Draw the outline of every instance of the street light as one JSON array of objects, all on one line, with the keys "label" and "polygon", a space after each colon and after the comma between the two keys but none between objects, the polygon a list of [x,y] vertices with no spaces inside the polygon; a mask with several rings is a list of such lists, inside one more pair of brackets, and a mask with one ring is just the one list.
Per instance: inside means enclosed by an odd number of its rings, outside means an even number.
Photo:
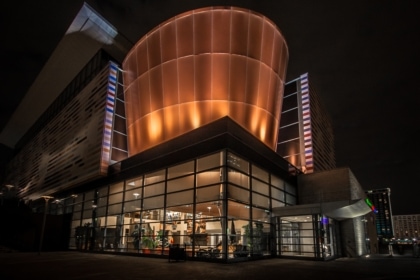
[{"label": "street light", "polygon": [[44,232],[45,229],[46,215],[48,207],[48,201],[54,197],[50,196],[41,196],[45,201],[45,205],[43,218],[43,222],[41,232],[38,255],[40,255],[42,247]]}]

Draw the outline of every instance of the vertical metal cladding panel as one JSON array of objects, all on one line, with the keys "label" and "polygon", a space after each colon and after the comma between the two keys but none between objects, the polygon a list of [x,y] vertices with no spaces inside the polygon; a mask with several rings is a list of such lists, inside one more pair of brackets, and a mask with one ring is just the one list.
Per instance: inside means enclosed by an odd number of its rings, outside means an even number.
[{"label": "vertical metal cladding panel", "polygon": [[133,155],[225,116],[230,117],[274,150],[277,142],[278,127],[285,74],[288,57],[287,45],[279,29],[264,16],[249,10],[231,7],[210,7],[187,12],[170,19],[155,28],[142,38],[128,54],[123,64],[127,115],[129,155]]},{"label": "vertical metal cladding panel", "polygon": [[19,196],[26,199],[38,199],[40,195],[49,194],[65,189],[84,181],[105,175],[110,159],[111,138],[115,101],[115,94],[117,65],[111,64],[106,67],[88,84],[55,116],[33,138],[15,157],[9,165],[8,178],[19,190]]}]

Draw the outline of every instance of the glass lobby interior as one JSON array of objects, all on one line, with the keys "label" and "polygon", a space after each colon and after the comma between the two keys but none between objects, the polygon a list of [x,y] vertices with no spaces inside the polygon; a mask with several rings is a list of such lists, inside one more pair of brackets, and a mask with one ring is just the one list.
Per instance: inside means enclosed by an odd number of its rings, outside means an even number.
[{"label": "glass lobby interior", "polygon": [[[272,217],[272,208],[296,204],[296,187],[293,185],[226,150],[107,186],[75,195],[55,205],[56,213],[73,213],[69,249],[142,254],[169,255],[169,247],[176,245],[184,248],[188,257],[227,261],[239,258],[288,255],[294,255],[304,257],[322,257],[319,252],[328,250],[318,249],[321,243],[315,237],[321,240],[321,236],[316,236],[320,229],[319,225],[326,228],[329,224],[315,222],[323,218],[319,215],[300,217]],[[326,237],[332,236],[323,229]]]}]

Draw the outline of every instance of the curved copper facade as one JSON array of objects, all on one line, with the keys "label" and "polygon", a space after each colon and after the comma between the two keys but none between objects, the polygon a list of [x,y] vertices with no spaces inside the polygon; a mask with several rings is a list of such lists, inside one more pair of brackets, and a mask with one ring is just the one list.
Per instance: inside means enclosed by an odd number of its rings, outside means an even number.
[{"label": "curved copper facade", "polygon": [[275,151],[285,75],[288,58],[288,51],[286,43],[280,31],[270,20],[259,14],[245,9],[220,7],[212,7],[190,11],[177,16],[161,24],[146,35],[130,50],[123,63],[125,96],[128,132],[129,154],[133,155],[227,115],[249,131]]}]

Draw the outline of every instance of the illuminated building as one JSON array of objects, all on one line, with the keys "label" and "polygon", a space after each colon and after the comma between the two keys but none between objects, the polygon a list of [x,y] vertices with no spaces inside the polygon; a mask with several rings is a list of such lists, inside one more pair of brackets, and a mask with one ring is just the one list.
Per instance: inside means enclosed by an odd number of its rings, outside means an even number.
[{"label": "illuminated building", "polygon": [[315,88],[312,84],[309,74],[305,73],[298,78],[286,83],[282,107],[281,120],[279,130],[279,136],[277,146],[277,152],[285,159],[305,173],[309,173],[334,169],[335,164],[334,139],[332,129],[331,121],[323,108]]},{"label": "illuminated building", "polygon": [[[54,197],[47,211],[51,214],[71,216],[69,249],[116,252],[134,254],[168,256],[170,243],[181,244],[190,258],[223,261],[233,261],[275,256],[327,259],[336,258],[354,251],[353,257],[367,253],[361,241],[364,236],[360,217],[370,212],[359,186],[349,170],[335,170],[330,173],[302,175],[300,171],[290,172],[290,163],[276,152],[288,49],[280,30],[266,17],[250,10],[232,7],[209,7],[185,12],[162,23],[141,38],[132,47],[119,36],[109,24],[85,4],[69,30],[83,30],[77,23],[96,20],[101,29],[85,37],[102,42],[102,47],[95,45],[92,57],[67,87],[63,86],[56,102],[41,116],[19,145],[18,153],[9,166],[6,180],[18,188],[18,195],[40,211],[45,211],[41,195]],[[340,239],[354,241],[354,245],[342,248]],[[70,63],[67,56],[52,61],[56,64]],[[346,230],[339,239],[335,228],[341,225]],[[338,192],[330,186],[339,188],[340,196],[330,195]],[[314,191],[323,196],[311,196]]]},{"label": "illuminated building", "polygon": [[238,9],[215,9],[211,11],[205,9],[191,11],[177,16],[161,24],[142,38],[128,54],[123,63],[127,114],[128,139],[130,154],[134,154],[216,120],[227,115],[274,150],[276,144],[280,113],[285,74],[288,57],[288,50],[282,34],[271,21],[254,13]]},{"label": "illuminated building", "polygon": [[420,238],[420,214],[414,214],[410,215],[392,215],[394,230],[395,238],[398,239],[407,239],[411,240],[414,239],[419,240]]},{"label": "illuminated building", "polygon": [[379,238],[384,238],[389,239],[394,237],[394,231],[392,215],[391,199],[390,198],[391,192],[390,188],[386,188],[382,189],[378,189],[370,190],[366,191],[367,197],[371,200],[377,211],[376,215],[376,228],[377,234]]}]

